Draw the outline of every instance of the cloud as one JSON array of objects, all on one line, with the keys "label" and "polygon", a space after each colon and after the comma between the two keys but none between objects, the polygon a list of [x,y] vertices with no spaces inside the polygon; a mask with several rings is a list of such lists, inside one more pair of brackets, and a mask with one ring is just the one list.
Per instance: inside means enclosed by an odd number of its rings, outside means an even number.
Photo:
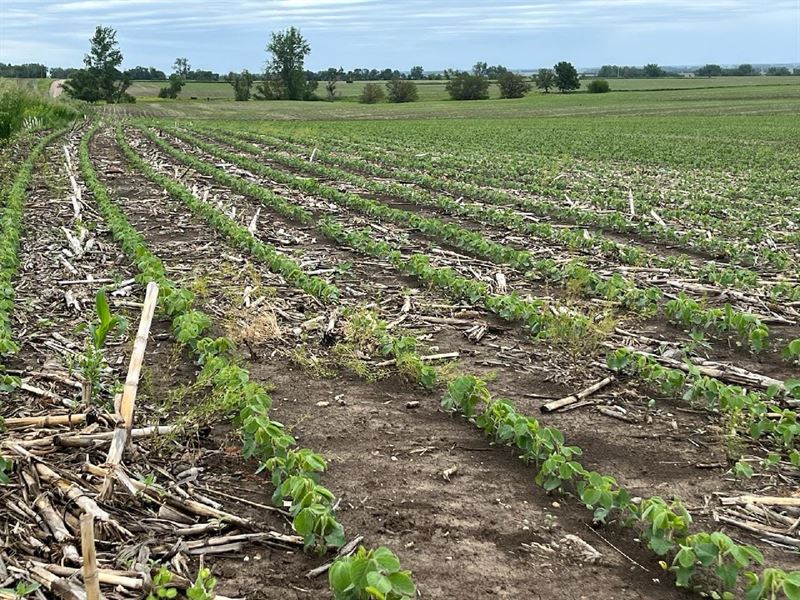
[{"label": "cloud", "polygon": [[[724,44],[720,51],[742,52],[741,38],[760,40],[751,49],[753,53],[779,48],[786,60],[800,60],[797,31],[800,24],[800,8],[796,0],[546,0],[404,0],[169,0],[63,0],[2,0],[0,33],[4,60],[23,61],[34,55],[47,57],[46,48],[59,58],[71,52],[73,65],[81,59],[94,26],[101,24],[118,28],[119,39],[147,57],[134,57],[132,63],[153,62],[167,67],[171,61],[159,56],[159,50],[147,51],[143,39],[170,40],[184,49],[183,54],[235,58],[239,47],[263,47],[269,31],[293,25],[300,27],[315,45],[323,45],[329,55],[333,50],[352,61],[351,49],[379,48],[384,56],[402,57],[384,44],[388,40],[404,40],[403,50],[418,53],[407,61],[433,63],[449,56],[459,48],[472,54],[494,53],[498,46],[510,54],[512,41],[534,45],[551,35],[563,55],[593,43],[595,55],[604,41],[596,36],[600,25],[608,45],[618,46],[617,36],[629,36],[631,55],[635,50],[634,42],[649,43],[635,36],[644,31],[654,34],[648,41],[675,39],[687,25],[698,36],[739,27],[742,33]],[[756,23],[761,29],[748,34],[747,23]],[[371,64],[380,55],[371,54],[360,60]],[[665,62],[678,53],[664,48]],[[50,38],[45,46],[25,41]],[[70,34],[53,42],[54,31]],[[339,62],[336,56],[328,56],[328,61]],[[691,44],[680,50],[691,50]]]}]

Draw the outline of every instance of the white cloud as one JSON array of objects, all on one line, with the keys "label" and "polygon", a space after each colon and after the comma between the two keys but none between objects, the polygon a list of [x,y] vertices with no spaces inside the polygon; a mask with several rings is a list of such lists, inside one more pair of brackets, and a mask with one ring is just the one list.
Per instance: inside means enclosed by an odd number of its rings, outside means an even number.
[{"label": "white cloud", "polygon": [[[748,19],[800,26],[800,10],[797,0],[547,0],[399,0],[141,0],[0,0],[0,34],[4,61],[42,60],[50,64],[60,62],[79,63],[95,25],[102,24],[118,28],[120,41],[140,43],[146,39],[163,40],[162,47],[170,40],[188,55],[205,52],[235,54],[231,41],[247,45],[256,37],[261,48],[269,31],[295,24],[313,37],[312,44],[320,40],[336,40],[341,51],[380,44],[388,37],[411,40],[407,48],[429,47],[444,37],[449,45],[459,44],[475,55],[474,38],[497,37],[495,45],[502,47],[510,35],[535,40],[538,34],[575,30],[563,40],[565,54],[595,33],[601,23],[606,36],[623,35],[636,30],[666,31],[688,25],[705,27],[712,34],[731,23],[741,23],[744,31]],[[771,42],[783,43],[787,59],[800,60],[796,39],[782,42],[767,34]],[[742,45],[732,38],[731,49],[739,50]],[[132,61],[141,64],[149,59],[137,58]],[[49,43],[31,42],[49,37]],[[160,56],[156,48],[147,56]],[[163,59],[149,61],[163,63]]]}]

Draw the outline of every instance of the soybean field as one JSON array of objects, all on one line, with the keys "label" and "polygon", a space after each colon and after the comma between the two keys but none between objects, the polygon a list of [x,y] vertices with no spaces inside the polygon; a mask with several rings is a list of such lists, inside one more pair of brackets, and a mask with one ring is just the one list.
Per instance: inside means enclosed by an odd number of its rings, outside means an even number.
[{"label": "soybean field", "polygon": [[[536,97],[475,103],[427,102],[405,106],[318,103],[177,101],[110,105],[66,128],[27,132],[1,148],[0,334],[3,434],[0,455],[2,540],[0,579],[17,572],[47,588],[75,591],[81,511],[95,518],[100,589],[110,598],[138,597],[148,590],[191,587],[199,565],[224,597],[281,598],[797,598],[800,587],[800,422],[800,129],[797,85],[743,86]],[[130,379],[137,347],[143,362],[137,383]],[[151,575],[148,561],[171,566]]]}]

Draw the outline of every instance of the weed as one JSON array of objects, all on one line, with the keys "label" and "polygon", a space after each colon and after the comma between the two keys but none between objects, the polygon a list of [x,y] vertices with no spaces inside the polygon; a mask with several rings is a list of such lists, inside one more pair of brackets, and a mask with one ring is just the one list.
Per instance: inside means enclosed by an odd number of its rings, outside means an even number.
[{"label": "weed", "polygon": [[336,376],[336,372],[331,367],[325,360],[316,356],[310,352],[307,346],[302,344],[294,347],[290,355],[290,360],[313,376],[320,378],[331,378]]},{"label": "weed", "polygon": [[194,583],[188,588],[186,593],[189,600],[213,600],[215,596],[214,589],[217,584],[217,580],[212,575],[210,570],[206,568],[201,568]]},{"label": "weed", "polygon": [[105,291],[101,289],[97,294],[95,303],[97,316],[97,320],[81,326],[79,330],[88,330],[88,337],[85,343],[84,352],[78,356],[75,367],[83,382],[84,387],[83,396],[83,402],[98,402],[103,391],[101,377],[108,367],[105,357],[104,349],[109,336],[113,335],[122,336],[127,329],[127,321],[123,316],[111,314]]}]

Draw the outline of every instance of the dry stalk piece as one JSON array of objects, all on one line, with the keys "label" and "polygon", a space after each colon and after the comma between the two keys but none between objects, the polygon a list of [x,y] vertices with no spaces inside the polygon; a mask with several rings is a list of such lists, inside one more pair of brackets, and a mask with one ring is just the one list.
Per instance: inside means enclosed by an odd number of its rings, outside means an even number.
[{"label": "dry stalk piece", "polygon": [[597,382],[577,393],[545,404],[541,407],[541,411],[547,413],[559,410],[567,406],[578,402],[588,397],[598,391],[606,387],[615,380],[615,376],[610,376]]},{"label": "dry stalk piece", "polygon": [[83,578],[87,596],[87,600],[101,600],[94,534],[94,519],[91,514],[85,513],[80,516],[82,556],[83,561],[82,570]]}]

